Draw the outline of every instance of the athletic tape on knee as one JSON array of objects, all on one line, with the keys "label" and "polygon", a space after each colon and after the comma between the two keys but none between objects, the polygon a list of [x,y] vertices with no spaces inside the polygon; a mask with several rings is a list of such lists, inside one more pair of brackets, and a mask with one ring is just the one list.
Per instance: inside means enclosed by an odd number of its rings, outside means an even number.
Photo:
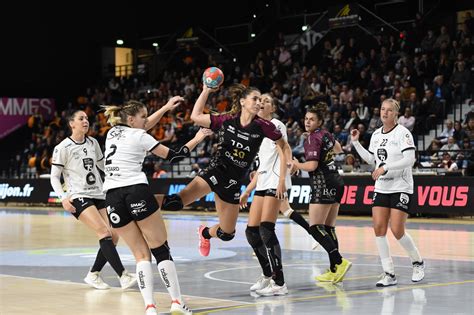
[{"label": "athletic tape on knee", "polygon": [[228,241],[232,240],[235,236],[235,230],[230,234],[225,232],[219,227],[217,230],[216,235],[217,233],[217,237],[224,241]]},{"label": "athletic tape on knee", "polygon": [[184,206],[182,202],[182,200],[180,196],[176,194],[172,194],[174,195],[166,195],[163,200],[161,208],[163,210],[173,211],[177,211],[181,210]]}]

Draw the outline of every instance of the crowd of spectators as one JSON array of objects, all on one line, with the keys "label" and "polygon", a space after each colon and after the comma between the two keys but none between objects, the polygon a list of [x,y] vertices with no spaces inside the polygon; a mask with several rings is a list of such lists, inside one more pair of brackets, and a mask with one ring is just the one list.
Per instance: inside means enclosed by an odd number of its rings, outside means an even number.
[{"label": "crowd of spectators", "polygon": [[[109,128],[99,106],[105,104],[119,104],[130,99],[140,100],[148,106],[149,112],[154,112],[166,103],[167,99],[174,95],[181,95],[186,99],[176,112],[165,115],[157,126],[150,131],[153,136],[170,146],[178,145],[186,141],[197,131],[190,118],[192,107],[200,92],[202,71],[208,66],[217,66],[223,69],[226,77],[225,87],[234,82],[257,87],[263,92],[271,92],[278,105],[278,116],[287,126],[289,143],[296,157],[303,156],[304,127],[303,120],[305,109],[319,101],[327,102],[329,109],[324,125],[342,145],[344,153],[335,158],[341,168],[354,170],[361,169],[368,170],[354,150],[348,135],[353,128],[359,129],[361,144],[367,149],[372,132],[381,125],[379,105],[385,98],[394,98],[401,103],[399,123],[412,131],[415,139],[444,122],[447,114],[452,111],[453,105],[473,98],[474,72],[473,18],[466,14],[466,22],[457,30],[441,25],[436,28],[429,28],[416,24],[398,36],[394,34],[378,34],[369,45],[360,45],[356,37],[344,38],[336,33],[323,39],[322,53],[318,62],[309,63],[301,55],[299,50],[291,50],[283,40],[266,50],[258,52],[249,64],[217,64],[210,55],[206,64],[197,64],[189,54],[183,61],[186,66],[183,71],[166,70],[158,82],[148,82],[141,76],[116,77],[88,89],[65,109],[57,113],[52,121],[44,122],[41,116],[33,115],[28,123],[31,133],[31,144],[12,158],[11,176],[27,175],[32,176],[49,173],[49,162],[53,147],[67,135],[66,111],[71,108],[84,108],[90,120],[90,135],[97,138],[101,144]],[[474,105],[471,110],[461,121],[445,121],[446,128],[439,137],[433,140],[427,152],[420,155],[420,162],[430,162],[429,167],[443,168],[449,171],[468,168],[474,161],[470,150],[474,144]],[[192,159],[192,176],[207,164],[212,153],[216,148],[215,138],[211,137],[198,147],[197,156]],[[226,88],[221,90],[210,97],[207,107],[208,111],[223,112],[229,110],[229,102]],[[151,157],[144,162],[144,169],[150,177],[166,177],[171,170],[166,164]]]}]

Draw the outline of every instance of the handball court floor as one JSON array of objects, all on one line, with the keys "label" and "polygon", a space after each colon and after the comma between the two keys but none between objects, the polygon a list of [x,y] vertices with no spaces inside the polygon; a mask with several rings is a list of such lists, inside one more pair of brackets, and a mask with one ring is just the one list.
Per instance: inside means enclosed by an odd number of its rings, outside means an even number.
[{"label": "handball court floor", "polygon": [[[259,267],[245,238],[246,214],[239,216],[235,240],[227,243],[213,239],[210,257],[200,257],[197,250],[197,227],[201,224],[211,225],[217,222],[216,214],[201,212],[165,213],[170,245],[177,268],[182,292],[188,306],[197,314],[474,314],[474,221],[470,218],[460,220],[410,219],[407,228],[418,245],[426,264],[426,277],[421,283],[411,283],[411,268],[409,260],[390,232],[389,237],[399,285],[387,288],[377,288],[374,284],[382,273],[369,217],[339,217],[337,230],[342,255],[354,262],[342,285],[320,285],[313,279],[328,267],[327,254],[319,249],[311,250],[312,241],[303,229],[285,218],[280,217],[276,229],[281,244],[286,282],[290,292],[288,296],[272,297],[259,297],[251,295],[248,289],[260,275]],[[0,314],[63,314],[74,315],[111,314],[115,315],[144,314],[143,302],[137,286],[124,292],[120,289],[118,280],[110,266],[106,265],[103,271],[103,279],[113,287],[109,290],[101,291],[90,288],[82,281],[93,261],[98,248],[98,243],[93,233],[67,213],[55,208],[15,208],[3,206],[0,211]],[[170,300],[156,270],[155,277],[155,295],[161,315],[169,312]],[[126,268],[134,273],[135,262],[124,242],[120,240],[118,249]]]}]

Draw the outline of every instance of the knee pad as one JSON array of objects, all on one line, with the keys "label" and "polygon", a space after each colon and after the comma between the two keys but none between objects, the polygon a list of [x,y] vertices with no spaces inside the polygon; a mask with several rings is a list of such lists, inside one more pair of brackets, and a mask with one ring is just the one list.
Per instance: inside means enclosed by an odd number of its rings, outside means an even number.
[{"label": "knee pad", "polygon": [[230,234],[225,232],[219,227],[217,230],[217,237],[224,241],[228,241],[232,240],[235,236],[235,230]]},{"label": "knee pad", "polygon": [[278,243],[278,240],[275,233],[275,223],[269,222],[261,222],[259,230],[260,230],[260,232],[261,238],[266,247],[270,247]]},{"label": "knee pad", "polygon": [[182,202],[182,200],[180,196],[176,194],[172,194],[174,195],[166,195],[163,200],[161,207],[161,210],[176,211],[177,211],[181,210],[184,206]]},{"label": "knee pad", "polygon": [[167,241],[164,241],[166,242],[162,245],[156,248],[151,249],[151,252],[155,258],[158,264],[163,261],[168,260],[173,261]]},{"label": "knee pad", "polygon": [[258,226],[247,226],[246,230],[245,231],[246,237],[249,244],[252,248],[257,248],[262,245],[263,245]]}]

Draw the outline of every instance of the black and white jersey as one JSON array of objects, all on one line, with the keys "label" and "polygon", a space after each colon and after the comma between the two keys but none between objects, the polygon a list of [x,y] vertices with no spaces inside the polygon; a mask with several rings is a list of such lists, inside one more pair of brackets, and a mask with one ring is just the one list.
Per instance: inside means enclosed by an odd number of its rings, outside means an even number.
[{"label": "black and white jersey", "polygon": [[102,163],[103,155],[100,147],[96,139],[86,136],[82,143],[77,143],[69,137],[65,139],[54,148],[52,159],[52,164],[62,168],[62,172],[67,189],[67,194],[70,199],[74,199],[82,197],[85,198],[106,199],[102,189],[103,183],[99,171],[97,167],[97,163]]},{"label": "black and white jersey", "polygon": [[[274,141],[268,138],[264,138],[260,146],[258,154],[259,159],[258,176],[256,189],[257,191],[277,188],[280,176],[280,155],[279,157],[277,146]],[[271,121],[282,135],[285,141],[287,141],[287,135],[286,126],[282,122],[277,119],[272,119]],[[288,170],[285,176],[285,185],[287,189],[291,188],[291,177]]]},{"label": "black and white jersey", "polygon": [[108,131],[106,139],[105,160],[105,174],[104,193],[111,189],[116,188],[129,186],[137,184],[149,184],[145,174],[142,170],[142,165],[147,152],[151,151],[161,143],[155,139],[144,130],[123,125],[118,125],[113,127]]},{"label": "black and white jersey", "polygon": [[[376,130],[372,135],[368,151],[374,155],[376,166],[377,168],[386,164],[390,167],[390,164],[403,158],[403,152],[407,150],[416,150],[411,132],[405,127],[397,124],[394,128],[387,132],[383,133],[383,127]],[[375,192],[384,193],[390,193],[405,192],[411,194],[413,193],[413,186],[412,165],[401,170],[389,170],[383,175],[379,177],[375,183]]]}]

